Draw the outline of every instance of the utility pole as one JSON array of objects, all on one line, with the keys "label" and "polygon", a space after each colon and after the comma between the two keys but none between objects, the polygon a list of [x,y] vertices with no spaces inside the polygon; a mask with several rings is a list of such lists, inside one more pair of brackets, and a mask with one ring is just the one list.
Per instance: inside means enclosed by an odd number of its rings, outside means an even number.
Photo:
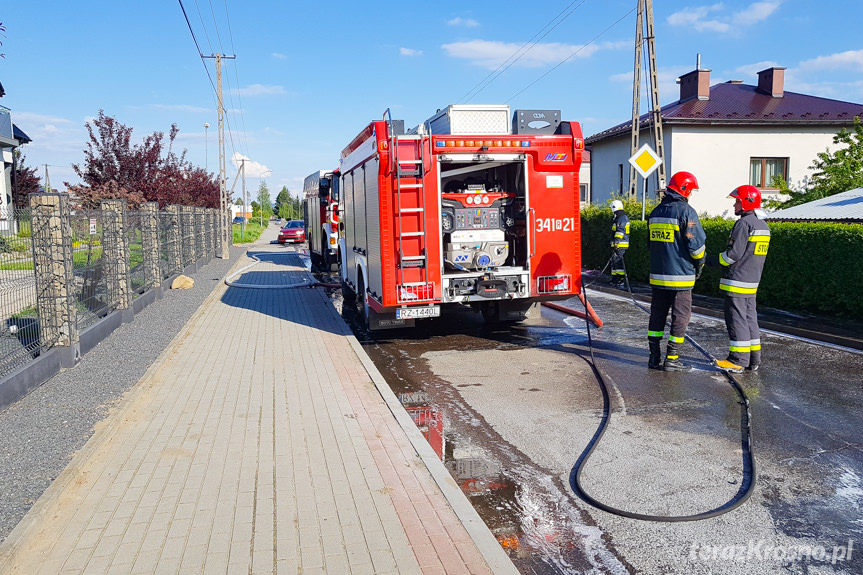
[{"label": "utility pole", "polygon": [[44,186],[45,192],[51,193],[50,192],[52,191],[50,183],[48,168],[48,164],[44,164],[45,171],[44,182]]},{"label": "utility pole", "polygon": [[243,236],[243,232],[246,219],[246,215],[248,212],[248,200],[246,188],[245,167],[245,159],[241,159],[242,183],[242,191],[243,211],[243,215],[241,223],[241,237]]},{"label": "utility pole", "polygon": [[227,195],[224,140],[224,113],[222,89],[222,80],[221,63],[222,59],[235,59],[236,55],[226,56],[219,53],[208,56],[202,56],[202,58],[212,58],[216,59],[217,77],[217,96],[218,118],[219,148],[219,157],[220,173],[219,177],[220,187],[220,202],[223,232],[222,237],[222,248],[221,259],[228,259],[230,252],[229,247],[232,242],[232,237],[229,202]]},{"label": "utility pole", "polygon": [[[639,148],[639,139],[640,98],[642,55],[646,43],[651,93],[651,121],[654,133],[655,151],[661,161],[656,171],[658,179],[657,190],[666,187],[664,146],[658,85],[658,76],[655,47],[655,33],[652,0],[638,0],[634,74],[633,83],[633,102],[631,140],[631,155],[635,155]],[[634,200],[637,195],[637,188],[636,169],[630,166],[629,197]],[[645,25],[647,32],[646,37],[644,31]]]}]

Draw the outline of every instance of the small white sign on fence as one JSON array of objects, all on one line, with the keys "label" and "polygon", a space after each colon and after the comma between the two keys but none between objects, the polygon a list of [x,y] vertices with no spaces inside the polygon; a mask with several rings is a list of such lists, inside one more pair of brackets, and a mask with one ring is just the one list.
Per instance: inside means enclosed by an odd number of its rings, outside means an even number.
[{"label": "small white sign on fence", "polygon": [[96,235],[97,233],[97,219],[93,218],[92,217],[89,221],[89,231],[90,235]]}]

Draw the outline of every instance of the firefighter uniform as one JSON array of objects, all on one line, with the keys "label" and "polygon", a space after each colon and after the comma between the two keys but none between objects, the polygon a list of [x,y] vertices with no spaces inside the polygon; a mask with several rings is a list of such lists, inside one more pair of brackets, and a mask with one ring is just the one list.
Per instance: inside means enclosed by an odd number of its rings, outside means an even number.
[{"label": "firefighter uniform", "polygon": [[[649,367],[655,369],[662,368],[669,371],[678,371],[690,368],[679,360],[679,352],[691,316],[692,290],[704,264],[706,236],[695,211],[686,200],[693,189],[697,189],[697,182],[692,174],[681,172],[672,177],[662,201],[651,213],[648,220],[650,258],[650,283],[652,287],[651,309],[648,330],[648,340],[650,348]],[[664,337],[666,321],[670,309],[671,324],[665,362],[661,363],[661,342]]]},{"label": "firefighter uniform", "polygon": [[626,286],[624,279],[626,273],[623,259],[625,253],[629,246],[630,225],[630,221],[626,213],[622,208],[614,212],[615,217],[612,225],[613,237],[611,244],[613,249],[611,268],[612,284],[622,287]]},{"label": "firefighter uniform", "polygon": [[761,361],[761,346],[756,307],[756,294],[763,270],[770,241],[770,231],[766,222],[758,218],[754,210],[745,211],[733,226],[726,250],[719,255],[718,262],[723,269],[723,275],[719,287],[726,295],[724,309],[726,325],[730,341],[727,361],[736,366],[748,367],[753,370],[757,369]]}]

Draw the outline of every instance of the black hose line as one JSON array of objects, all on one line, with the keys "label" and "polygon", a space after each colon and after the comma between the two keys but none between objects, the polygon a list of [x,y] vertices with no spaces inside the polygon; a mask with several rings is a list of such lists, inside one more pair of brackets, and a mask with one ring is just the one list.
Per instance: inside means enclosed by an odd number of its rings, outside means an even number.
[{"label": "black hose line", "polygon": [[[742,408],[741,419],[741,439],[743,458],[743,480],[737,493],[727,502],[711,510],[691,515],[664,516],[636,513],[619,509],[603,503],[589,495],[581,484],[581,475],[586,464],[605,432],[610,418],[610,400],[607,383],[603,371],[598,368],[593,349],[590,323],[586,320],[590,358],[589,364],[599,384],[603,402],[603,413],[601,421],[589,443],[579,457],[570,473],[570,486],[575,494],[590,505],[612,514],[638,520],[658,522],[679,522],[703,520],[727,513],[739,507],[748,500],[754,491],[756,474],[756,465],[752,444],[750,403],[741,385],[729,372],[723,372],[739,396]],[[716,359],[690,336],[685,336],[689,342],[712,362]],[[634,299],[624,265],[624,270],[627,288],[633,303],[643,311],[647,311]],[[587,311],[587,297],[583,278],[581,284],[585,307]]]}]

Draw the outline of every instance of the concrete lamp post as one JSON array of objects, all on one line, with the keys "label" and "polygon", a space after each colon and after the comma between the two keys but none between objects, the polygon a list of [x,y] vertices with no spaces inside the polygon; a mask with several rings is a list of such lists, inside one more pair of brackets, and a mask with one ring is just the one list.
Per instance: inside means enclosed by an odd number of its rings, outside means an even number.
[{"label": "concrete lamp post", "polygon": [[[260,183],[264,182],[263,181],[263,176],[272,172],[272,170],[267,170],[259,174],[259,189],[260,187]],[[259,209],[260,221],[261,227],[263,227],[263,204],[261,203],[260,207],[259,205]]]}]

